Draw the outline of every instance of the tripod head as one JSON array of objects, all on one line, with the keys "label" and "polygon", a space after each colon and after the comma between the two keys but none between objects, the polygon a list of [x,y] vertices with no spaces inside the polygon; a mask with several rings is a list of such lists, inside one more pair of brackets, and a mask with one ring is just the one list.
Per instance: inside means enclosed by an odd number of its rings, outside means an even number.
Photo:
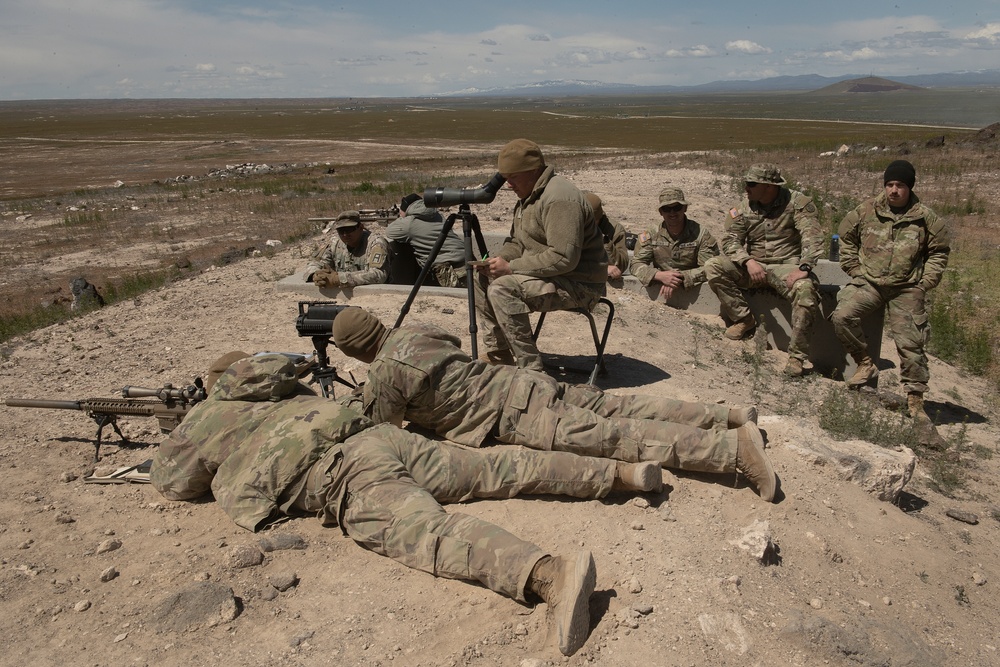
[{"label": "tripod head", "polygon": [[299,314],[296,320],[296,327],[299,337],[311,336],[315,351],[317,363],[309,383],[319,382],[324,397],[333,397],[333,382],[338,382],[352,389],[356,388],[356,385],[340,377],[335,367],[330,366],[327,350],[332,341],[332,328],[335,317],[349,306],[321,300],[321,302],[298,302]]}]

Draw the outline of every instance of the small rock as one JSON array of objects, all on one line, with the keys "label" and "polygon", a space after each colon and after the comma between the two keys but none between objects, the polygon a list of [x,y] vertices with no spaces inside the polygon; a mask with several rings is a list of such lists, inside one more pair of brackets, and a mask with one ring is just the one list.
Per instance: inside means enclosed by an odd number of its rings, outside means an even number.
[{"label": "small rock", "polygon": [[654,608],[651,604],[636,604],[631,607],[634,611],[643,616],[648,615],[653,612]]},{"label": "small rock", "polygon": [[628,589],[630,593],[636,594],[641,593],[643,589],[641,583],[637,577],[632,577],[629,582]]},{"label": "small rock", "polygon": [[537,658],[528,658],[523,660],[519,663],[519,667],[545,667],[546,662],[541,659]]},{"label": "small rock", "polygon": [[882,601],[885,606],[891,606],[892,604],[892,600],[888,597],[887,596],[882,598]]},{"label": "small rock", "polygon": [[988,580],[985,576],[977,572],[978,573],[973,573],[972,578],[974,584],[978,586],[982,586],[986,584]]},{"label": "small rock", "polygon": [[514,636],[528,636],[528,631],[525,625],[519,622],[514,629]]},{"label": "small rock", "polygon": [[307,545],[304,539],[299,535],[284,533],[281,533],[265,537],[259,540],[260,549],[266,553],[274,551],[295,549],[296,550],[302,550],[306,549]]},{"label": "small rock", "polygon": [[265,601],[271,601],[277,598],[279,594],[276,589],[272,587],[267,587],[261,594],[261,599]]},{"label": "small rock", "polygon": [[96,553],[101,554],[114,551],[122,547],[122,541],[115,539],[108,539],[103,541],[98,545]]},{"label": "small rock", "polygon": [[297,647],[306,642],[314,636],[314,631],[308,631],[294,636],[289,642],[290,646],[294,648]]},{"label": "small rock", "polygon": [[644,526],[643,522],[635,521],[630,524],[630,528],[635,531],[640,531],[644,530]]},{"label": "small rock", "polygon": [[823,606],[823,601],[818,598],[814,598],[810,600],[809,604],[812,608],[817,609],[821,609]]},{"label": "small rock", "polygon": [[872,607],[871,603],[865,600],[858,600],[858,604],[864,608],[867,609],[871,609]]},{"label": "small rock", "polygon": [[118,643],[122,641],[128,637],[128,632],[126,632],[118,635],[114,638],[113,643]]},{"label": "small rock", "polygon": [[972,525],[977,525],[979,520],[977,514],[956,509],[949,509],[944,513],[949,517],[962,522]]},{"label": "small rock", "polygon": [[118,577],[119,573],[117,569],[113,566],[111,566],[102,571],[100,577],[100,581],[105,582],[109,582]]},{"label": "small rock", "polygon": [[59,513],[55,519],[57,524],[70,524],[75,522],[74,518],[68,514],[64,513]]},{"label": "small rock", "polygon": [[636,497],[631,501],[633,505],[638,508],[644,509],[649,507],[650,505],[649,501],[645,498],[641,497]]},{"label": "small rock", "polygon": [[237,546],[229,552],[228,557],[229,566],[233,568],[243,568],[256,566],[261,564],[264,559],[264,555],[258,547],[249,545]]},{"label": "small rock", "polygon": [[85,599],[77,602],[73,607],[74,611],[78,612],[82,612],[90,609],[92,603],[88,600]]},{"label": "small rock", "polygon": [[19,543],[17,548],[22,550],[30,548],[34,544],[34,540],[30,538],[20,543]]},{"label": "small rock", "polygon": [[64,483],[69,483],[75,481],[79,476],[75,473],[71,472],[63,472],[60,476],[60,481]]},{"label": "small rock", "polygon": [[280,592],[284,592],[293,587],[297,584],[299,580],[297,576],[294,572],[285,572],[281,573],[276,573],[269,576],[268,580],[271,585]]},{"label": "small rock", "polygon": [[677,520],[672,511],[672,509],[667,503],[663,503],[658,510],[659,515],[662,520],[668,522],[674,522]]}]

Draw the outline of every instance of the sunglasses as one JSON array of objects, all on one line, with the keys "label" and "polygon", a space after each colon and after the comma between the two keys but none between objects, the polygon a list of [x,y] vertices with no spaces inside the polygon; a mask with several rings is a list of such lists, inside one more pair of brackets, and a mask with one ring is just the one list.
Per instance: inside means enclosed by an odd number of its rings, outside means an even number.
[{"label": "sunglasses", "polygon": [[356,225],[352,227],[340,228],[336,230],[339,235],[347,235],[352,233],[360,229],[360,225]]},{"label": "sunglasses", "polygon": [[658,209],[662,213],[675,213],[680,212],[684,209],[684,205],[678,204],[673,204],[675,205],[663,206]]},{"label": "sunglasses", "polygon": [[757,182],[752,181],[748,181],[746,182],[745,183],[745,187],[748,188],[753,188],[758,186],[760,184]]}]

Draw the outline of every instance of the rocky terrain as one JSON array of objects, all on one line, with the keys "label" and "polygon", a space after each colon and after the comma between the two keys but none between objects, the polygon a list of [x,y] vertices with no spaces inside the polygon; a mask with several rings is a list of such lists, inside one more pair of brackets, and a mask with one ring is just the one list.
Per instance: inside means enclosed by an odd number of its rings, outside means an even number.
[{"label": "rocky terrain", "polygon": [[[575,656],[564,659],[546,639],[545,606],[528,607],[468,583],[433,578],[366,551],[312,518],[289,521],[255,536],[235,526],[210,498],[191,503],[166,501],[148,484],[90,485],[95,425],[80,412],[0,407],[0,465],[6,472],[0,500],[0,663],[15,665],[520,665],[821,665],[881,667],[1000,664],[996,627],[1000,556],[996,399],[982,382],[932,358],[929,406],[951,449],[944,456],[913,446],[918,465],[896,504],[881,501],[848,477],[848,462],[815,456],[816,449],[877,452],[875,444],[837,442],[819,426],[818,413],[836,381],[813,375],[795,381],[781,377],[784,353],[722,338],[719,320],[670,309],[634,293],[610,289],[617,313],[608,348],[608,372],[597,384],[612,392],[663,393],[693,400],[757,405],[784,497],[770,505],[732,478],[664,473],[669,487],[660,495],[578,502],[547,498],[525,498],[450,507],[494,522],[556,554],[590,549],[599,567],[590,638]],[[304,266],[310,241],[220,268],[8,342],[0,366],[0,396],[63,399],[116,396],[121,386],[185,385],[229,350],[310,351],[310,341],[296,336],[297,295],[275,291],[275,281]],[[681,186],[693,202],[689,215],[717,231],[734,197],[713,174],[683,167],[666,159],[658,169],[599,162],[567,175],[602,196],[606,211],[635,233],[656,220],[655,193],[668,182]],[[154,419],[123,418],[124,444],[108,429],[99,474],[149,459],[161,438]],[[542,352],[584,358],[591,348],[579,315],[553,314],[542,333]],[[435,322],[468,337],[467,303],[461,299],[418,294],[408,319]],[[476,210],[485,229],[506,230],[514,196],[502,192],[495,203]],[[368,294],[353,301],[393,321],[404,297]],[[330,350],[340,373],[362,379],[365,366]],[[941,460],[961,483],[943,496]],[[882,389],[899,391],[892,368],[882,372]],[[891,341],[882,343],[889,366],[897,362]],[[872,418],[885,413],[872,401]],[[128,262],[129,247],[115,261]]]}]

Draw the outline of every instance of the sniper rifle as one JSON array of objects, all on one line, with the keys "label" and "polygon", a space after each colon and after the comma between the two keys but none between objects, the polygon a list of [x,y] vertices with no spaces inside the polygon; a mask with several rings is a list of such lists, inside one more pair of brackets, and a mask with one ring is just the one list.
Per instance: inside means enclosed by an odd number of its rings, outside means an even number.
[{"label": "sniper rifle", "polygon": [[117,424],[118,416],[134,416],[157,417],[161,433],[168,433],[178,426],[191,408],[207,396],[202,381],[199,377],[195,383],[184,388],[176,388],[169,383],[159,388],[147,388],[127,386],[122,388],[122,398],[96,398],[77,400],[59,400],[7,398],[5,404],[10,407],[79,410],[94,420],[98,426],[96,438],[94,462],[99,461],[104,426],[111,425],[123,442],[127,440]]}]

